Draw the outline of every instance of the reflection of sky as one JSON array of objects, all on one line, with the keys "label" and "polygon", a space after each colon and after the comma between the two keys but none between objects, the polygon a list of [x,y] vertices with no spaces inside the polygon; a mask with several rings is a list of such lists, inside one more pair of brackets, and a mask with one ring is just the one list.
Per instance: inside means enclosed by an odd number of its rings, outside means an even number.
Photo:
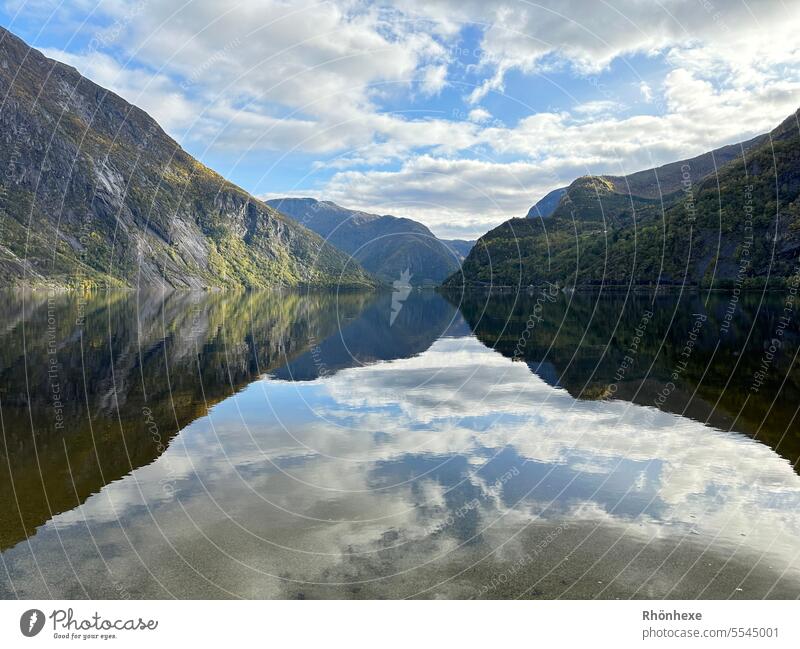
[{"label": "reflection of sky", "polygon": [[578,401],[532,374],[524,363],[514,363],[471,338],[443,338],[419,356],[340,371],[323,379],[294,383],[266,377],[213,408],[209,415],[188,426],[159,460],[106,487],[76,510],[55,517],[54,523],[66,538],[87,519],[111,548],[120,542],[113,522],[119,517],[144,547],[163,537],[189,544],[205,533],[238,561],[266,574],[278,574],[289,567],[308,578],[323,574],[326,565],[339,563],[344,553],[374,553],[394,544],[431,542],[430,556],[416,557],[417,565],[463,544],[479,543],[488,526],[496,533],[530,522],[594,522],[650,537],[693,534],[722,549],[738,546],[760,553],[765,550],[792,566],[800,538],[800,481],[788,462],[764,445],[670,414],[620,401]]}]

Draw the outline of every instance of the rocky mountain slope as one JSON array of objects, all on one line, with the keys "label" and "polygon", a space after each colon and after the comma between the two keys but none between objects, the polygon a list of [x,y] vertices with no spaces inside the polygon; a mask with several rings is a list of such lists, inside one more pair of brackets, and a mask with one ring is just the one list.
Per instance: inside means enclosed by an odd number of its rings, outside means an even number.
[{"label": "rocky mountain slope", "polygon": [[613,285],[693,285],[720,288],[783,286],[797,273],[800,221],[800,125],[797,112],[768,134],[693,158],[623,177],[589,176],[576,179],[567,190],[548,219],[514,218],[483,236],[462,265],[463,273],[456,273],[445,282],[448,287],[497,285],[524,286],[553,282],[565,286]]},{"label": "rocky mountain slope", "polygon": [[75,69],[47,58],[0,27],[0,185],[0,285],[21,283],[144,285],[199,288],[217,286],[374,285],[369,275],[333,246],[219,176],[184,151],[146,113],[80,75]]},{"label": "rocky mountain slope", "polygon": [[459,268],[459,264],[472,247],[473,242],[458,240],[450,241],[438,239],[426,226],[410,219],[386,215],[377,215],[348,209],[328,201],[320,201],[310,198],[280,198],[266,202],[272,207],[318,234],[331,244],[351,255],[367,270],[384,281],[391,282],[398,280],[407,268],[411,274],[410,282],[414,285],[437,284]]}]

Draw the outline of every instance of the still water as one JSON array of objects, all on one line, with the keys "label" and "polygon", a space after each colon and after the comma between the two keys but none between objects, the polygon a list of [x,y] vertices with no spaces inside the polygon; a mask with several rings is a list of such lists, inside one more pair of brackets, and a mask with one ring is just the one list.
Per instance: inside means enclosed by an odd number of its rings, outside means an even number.
[{"label": "still water", "polygon": [[4,598],[402,598],[695,598],[800,597],[800,458],[798,323],[781,295],[732,297],[721,294],[615,296],[550,293],[467,297],[415,291],[403,300],[389,294],[115,293],[82,296],[39,293],[4,294],[0,321],[0,408],[3,436],[0,455],[0,594]]}]

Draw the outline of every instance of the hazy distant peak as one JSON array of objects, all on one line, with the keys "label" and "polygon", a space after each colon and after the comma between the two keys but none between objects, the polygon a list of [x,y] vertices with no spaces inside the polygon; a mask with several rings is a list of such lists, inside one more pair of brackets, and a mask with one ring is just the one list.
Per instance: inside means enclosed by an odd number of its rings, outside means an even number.
[{"label": "hazy distant peak", "polygon": [[390,284],[399,279],[407,269],[411,273],[413,284],[437,284],[459,268],[460,261],[468,254],[473,242],[454,240],[444,241],[435,236],[427,226],[413,219],[385,214],[381,215],[348,209],[329,201],[299,198],[279,198],[266,201],[270,206],[322,236],[331,244],[354,257],[368,270]]}]

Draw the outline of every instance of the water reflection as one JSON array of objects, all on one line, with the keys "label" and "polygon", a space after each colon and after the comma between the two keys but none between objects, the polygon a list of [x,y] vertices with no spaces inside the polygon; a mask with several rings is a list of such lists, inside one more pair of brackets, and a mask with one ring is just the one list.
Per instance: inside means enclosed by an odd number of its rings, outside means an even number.
[{"label": "water reflection", "polygon": [[[734,301],[729,293],[636,295],[560,294],[550,301],[533,292],[519,296],[503,295],[490,297],[475,294],[461,301],[461,309],[478,339],[512,359],[524,360],[535,373],[554,386],[561,386],[576,398],[591,399],[612,397],[677,413],[725,430],[740,431],[767,443],[796,466],[800,457],[800,423],[796,420],[800,403],[800,372],[797,367],[800,340],[797,321],[784,329],[779,318],[784,315],[784,296],[744,293]],[[764,369],[765,355],[780,329],[781,349],[769,363],[764,380],[759,383],[756,376]],[[528,326],[538,301],[541,305],[540,319],[532,327]],[[726,313],[735,306],[734,318],[726,318]],[[696,340],[689,338],[698,323]],[[692,343],[688,355],[682,355],[688,343]],[[525,331],[525,344],[518,345]]]},{"label": "water reflection", "polygon": [[[48,386],[48,300],[37,296],[3,330],[2,408],[10,473],[2,473],[4,595],[31,597],[411,597],[695,597],[796,597],[800,592],[800,481],[789,460],[797,435],[780,408],[762,411],[758,442],[746,416],[723,427],[703,423],[734,420],[737,387],[728,401],[733,349],[749,349],[745,332],[725,339],[722,355],[713,339],[715,304],[660,297],[634,358],[620,381],[618,367],[649,303],[577,296],[549,301],[521,350],[518,344],[536,300],[451,303],[434,293],[413,293],[392,323],[390,295],[191,295],[102,297],[89,302],[85,324],[75,328],[75,299],[58,297],[58,352],[68,428],[55,430]],[[709,317],[685,368],[660,410],[648,404],[670,380],[678,346],[702,308]],[[790,364],[779,360],[769,389],[790,399],[796,378]],[[746,314],[758,333],[773,323],[753,311]],[[163,443],[154,443],[153,421]],[[695,397],[707,410],[694,410]]]},{"label": "water reflection", "polygon": [[[4,436],[3,458],[0,480],[0,550],[31,534],[54,514],[74,507],[105,485],[158,458],[174,436],[190,422],[206,413],[209,406],[231,395],[263,373],[306,351],[311,340],[326,338],[337,330],[336,299],[330,295],[206,294],[196,293],[95,295],[86,300],[72,296],[37,292],[24,296],[8,295],[0,335],[0,382]],[[366,296],[344,295],[337,301],[343,317],[354,317],[364,307]]]}]

